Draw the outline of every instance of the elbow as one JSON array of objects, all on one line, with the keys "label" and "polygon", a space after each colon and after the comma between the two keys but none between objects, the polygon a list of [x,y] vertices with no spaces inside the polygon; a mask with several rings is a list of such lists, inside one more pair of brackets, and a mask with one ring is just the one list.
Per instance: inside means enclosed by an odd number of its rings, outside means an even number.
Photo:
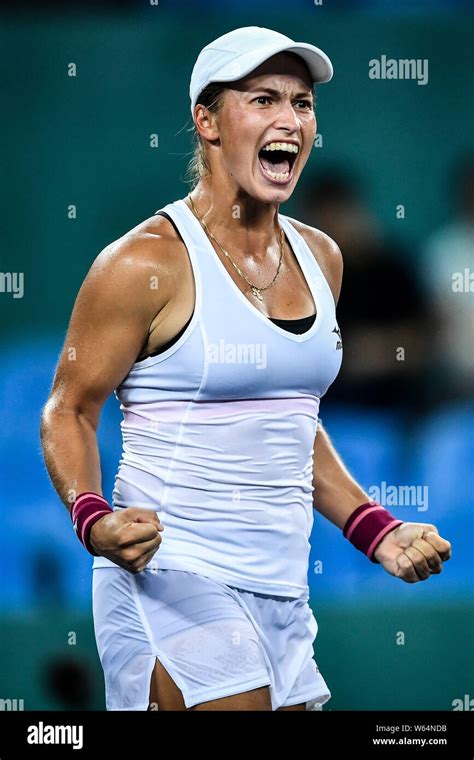
[{"label": "elbow", "polygon": [[53,415],[55,404],[54,400],[51,395],[48,399],[41,412],[39,430],[41,443],[44,449],[45,440],[47,436],[50,425],[52,415]]},{"label": "elbow", "polygon": [[85,424],[89,427],[96,433],[98,429],[100,413],[96,407],[88,405],[86,408],[75,403],[68,402],[52,394],[47,401],[41,413],[40,432],[41,440],[44,440],[52,426],[57,426],[63,424],[67,424],[71,421],[81,424]]},{"label": "elbow", "polygon": [[42,440],[45,434],[47,427],[49,419],[50,409],[50,404],[51,396],[43,407],[41,411],[40,420],[40,435]]}]

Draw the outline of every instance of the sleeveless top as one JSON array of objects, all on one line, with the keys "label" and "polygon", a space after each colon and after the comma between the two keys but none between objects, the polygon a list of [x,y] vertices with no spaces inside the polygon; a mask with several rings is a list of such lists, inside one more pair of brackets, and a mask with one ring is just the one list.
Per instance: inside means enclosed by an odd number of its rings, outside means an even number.
[{"label": "sleeveless top", "polygon": [[[238,588],[264,594],[308,599],[309,539],[313,522],[313,453],[320,399],[338,374],[341,364],[342,348],[332,292],[310,248],[287,216],[279,214],[279,221],[316,304],[316,317],[310,328],[301,334],[290,332],[266,317],[248,300],[230,276],[191,209],[182,198],[159,209],[171,217],[187,249],[195,282],[195,303],[193,315],[178,339],[163,352],[136,362],[114,393],[121,404],[123,449],[112,496],[113,508],[140,507],[155,510],[164,527],[161,544],[147,567],[191,571]],[[93,568],[117,566],[105,557],[94,557]]]}]

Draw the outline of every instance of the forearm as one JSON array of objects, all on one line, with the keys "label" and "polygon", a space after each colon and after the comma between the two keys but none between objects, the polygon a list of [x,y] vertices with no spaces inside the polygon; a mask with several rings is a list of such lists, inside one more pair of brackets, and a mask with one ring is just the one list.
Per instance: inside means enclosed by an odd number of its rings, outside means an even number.
[{"label": "forearm", "polygon": [[319,424],[314,446],[313,465],[313,507],[330,521],[342,530],[352,512],[359,506],[371,500],[368,495],[350,474],[334,448],[324,428]]},{"label": "forearm", "polygon": [[76,410],[55,406],[51,403],[46,405],[41,422],[41,439],[45,463],[53,485],[64,504],[69,508],[77,495],[87,491],[102,494],[100,458],[95,427],[87,417]]}]

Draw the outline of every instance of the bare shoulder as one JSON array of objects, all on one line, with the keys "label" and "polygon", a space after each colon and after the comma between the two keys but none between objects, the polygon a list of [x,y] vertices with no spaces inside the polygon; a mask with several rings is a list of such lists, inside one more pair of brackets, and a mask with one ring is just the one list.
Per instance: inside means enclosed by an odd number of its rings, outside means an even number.
[{"label": "bare shoulder", "polygon": [[298,232],[302,235],[316,259],[328,282],[333,294],[336,303],[337,303],[341,289],[343,269],[343,259],[341,251],[336,242],[324,232],[318,229],[293,218],[289,218],[291,222]]},{"label": "bare shoulder", "polygon": [[172,275],[175,268],[179,267],[184,247],[183,242],[176,232],[172,224],[164,217],[151,217],[125,233],[105,247],[96,258],[93,266],[99,271],[101,267],[114,268],[118,267],[123,270],[132,269],[136,272],[155,270]]},{"label": "bare shoulder", "polygon": [[[155,296],[162,306],[172,298],[181,275],[187,263],[185,246],[171,223],[165,217],[153,217],[144,221],[107,245],[96,257],[91,266],[85,281],[86,288],[92,287],[105,295],[107,291],[114,293],[114,299],[124,297],[123,305],[135,298],[137,291],[147,292]],[[155,278],[155,287],[151,278]]]}]

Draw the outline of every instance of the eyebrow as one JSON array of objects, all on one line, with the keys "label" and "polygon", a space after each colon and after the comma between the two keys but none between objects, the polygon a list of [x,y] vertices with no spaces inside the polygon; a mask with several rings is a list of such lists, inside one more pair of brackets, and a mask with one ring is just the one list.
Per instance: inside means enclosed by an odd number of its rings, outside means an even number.
[{"label": "eyebrow", "polygon": [[[249,92],[254,92],[259,91],[267,93],[274,97],[278,97],[281,93],[279,91],[272,88],[259,86],[255,86],[250,88]],[[298,98],[302,97],[306,97],[309,95],[313,96],[312,90],[308,90],[301,92],[296,93],[294,97]]]}]

